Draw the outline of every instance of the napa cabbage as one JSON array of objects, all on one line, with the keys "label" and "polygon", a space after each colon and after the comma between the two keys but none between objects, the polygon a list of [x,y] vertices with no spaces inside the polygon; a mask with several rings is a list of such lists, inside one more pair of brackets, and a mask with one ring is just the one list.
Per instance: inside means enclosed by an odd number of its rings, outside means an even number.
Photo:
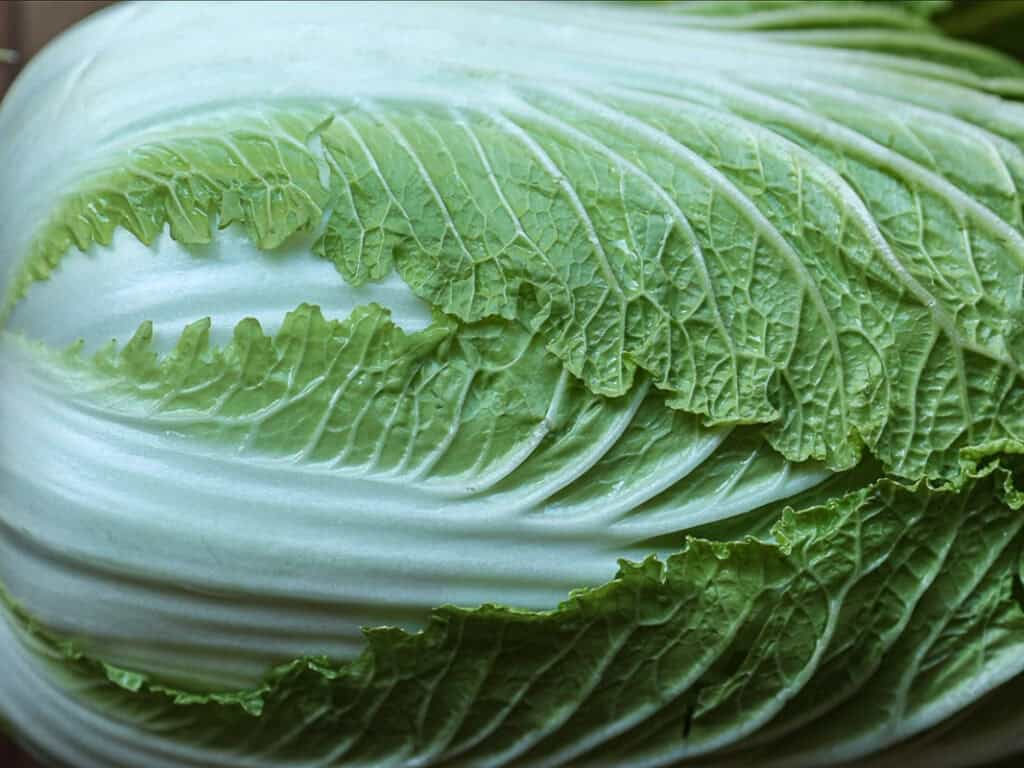
[{"label": "napa cabbage", "polygon": [[1024,491],[1024,69],[996,52],[943,38],[927,20],[934,3],[698,3],[647,5],[152,3],[113,8],[74,28],[29,65],[0,108],[2,323],[0,334],[0,717],[29,748],[51,764],[132,768],[170,766],[769,766],[975,764],[1019,751],[1024,687]]}]

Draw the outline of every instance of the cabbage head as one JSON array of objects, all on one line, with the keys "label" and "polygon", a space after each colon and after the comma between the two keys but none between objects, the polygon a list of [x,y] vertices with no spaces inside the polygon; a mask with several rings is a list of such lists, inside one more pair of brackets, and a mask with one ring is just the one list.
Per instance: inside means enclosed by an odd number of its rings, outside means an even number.
[{"label": "cabbage head", "polygon": [[77,768],[613,767],[790,768],[984,764],[1024,748],[1024,66],[992,51],[944,37],[928,19],[935,3],[931,2],[559,4],[153,3],[117,6],[70,30],[28,66],[0,107],[0,708],[3,726],[48,764]]}]

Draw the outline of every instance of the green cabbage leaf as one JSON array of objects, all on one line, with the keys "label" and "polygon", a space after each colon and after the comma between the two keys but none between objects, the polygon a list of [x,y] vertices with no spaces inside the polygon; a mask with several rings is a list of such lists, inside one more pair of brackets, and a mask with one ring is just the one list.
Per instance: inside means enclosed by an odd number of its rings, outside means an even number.
[{"label": "green cabbage leaf", "polygon": [[694,766],[975,765],[1020,751],[1024,627],[1024,67],[998,53],[944,37],[929,20],[941,2],[624,4],[143,4],[112,8],[73,30],[29,65],[0,108],[0,164],[13,169],[0,185],[0,658],[0,719],[43,760],[63,766]]}]

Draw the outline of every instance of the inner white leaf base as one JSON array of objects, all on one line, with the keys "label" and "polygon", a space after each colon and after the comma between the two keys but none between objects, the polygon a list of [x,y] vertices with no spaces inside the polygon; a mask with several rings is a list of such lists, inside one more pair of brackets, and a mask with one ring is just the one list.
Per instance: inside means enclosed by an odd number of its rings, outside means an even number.
[{"label": "inner white leaf base", "polygon": [[255,317],[268,335],[276,333],[286,313],[303,302],[319,305],[327,316],[344,318],[357,306],[374,302],[390,309],[392,322],[407,332],[420,330],[431,323],[430,305],[415,296],[397,274],[360,287],[344,282],[332,263],[312,254],[312,236],[298,237],[273,252],[261,251],[238,226],[219,231],[209,245],[186,246],[172,239],[166,231],[149,247],[125,230],[116,230],[111,245],[92,244],[86,253],[76,249],[69,252],[51,278],[34,284],[26,297],[14,309],[6,328],[60,349],[82,340],[87,353],[115,338],[122,343],[129,340],[143,320],[153,321],[153,348],[163,353],[173,348],[185,325],[205,316],[211,319],[210,342],[219,347],[230,341],[233,328],[244,318]]},{"label": "inner white leaf base", "polygon": [[[820,483],[829,473],[817,468],[787,465],[765,471],[756,447],[740,462],[725,430],[697,432],[686,449],[611,482],[571,484],[589,471],[602,474],[601,462],[629,432],[646,390],[637,391],[633,404],[596,430],[597,438],[552,472],[533,475],[521,484],[499,483],[474,495],[437,488],[426,478],[343,471],[186,438],[160,419],[134,419],[99,406],[85,394],[88,380],[48,363],[20,338],[7,332],[0,342],[0,520],[0,582],[46,626],[88,640],[88,647],[112,663],[206,686],[253,684],[272,664],[311,653],[351,659],[363,649],[362,627],[392,625],[413,629],[438,605],[476,606],[486,602],[531,609],[552,609],[574,589],[602,584],[614,576],[619,556],[641,559],[652,552],[647,539],[757,508]],[[669,480],[687,502],[673,501]],[[717,458],[729,466],[727,473],[713,467]]]}]

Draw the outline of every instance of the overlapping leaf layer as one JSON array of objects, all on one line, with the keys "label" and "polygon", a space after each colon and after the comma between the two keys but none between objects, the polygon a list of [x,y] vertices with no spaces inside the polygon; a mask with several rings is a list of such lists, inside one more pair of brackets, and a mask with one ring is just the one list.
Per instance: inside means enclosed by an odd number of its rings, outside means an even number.
[{"label": "overlapping leaf layer", "polygon": [[[1024,431],[1024,114],[1024,72],[998,54],[943,39],[927,24],[928,5],[778,3],[590,9],[580,27],[623,40],[623,56],[565,32],[570,9],[533,8],[541,40],[565,39],[551,78],[527,77],[530,65],[553,56],[549,43],[495,49],[490,71],[430,59],[422,94],[372,92],[212,106],[162,121],[93,163],[37,230],[8,287],[0,351],[37,392],[25,437],[5,441],[0,466],[9,482],[0,545],[127,585],[111,595],[193,595],[240,606],[235,618],[195,624],[210,635],[176,649],[138,628],[150,655],[121,653],[130,636],[59,618],[60,590],[0,570],[11,586],[1,646],[11,663],[9,720],[52,760],[87,765],[793,766],[857,761],[897,749],[972,705],[1013,700],[1024,669],[1024,497],[1018,489]],[[341,319],[303,302],[271,334],[249,317],[224,345],[210,341],[211,320],[191,318],[173,349],[161,353],[144,316],[134,336],[90,353],[46,347],[21,326],[19,312],[78,250],[102,256],[121,229],[149,245],[168,235],[185,250],[210,242],[230,226],[271,255],[306,241],[350,289],[397,275],[434,313],[427,328],[405,331],[380,304],[363,304]],[[128,504],[123,531],[148,532],[130,507],[139,498],[94,492],[105,467],[128,476],[134,466],[127,446],[106,464],[90,456],[43,484],[17,453],[36,455],[46,434],[88,445],[127,438],[159,467],[152,489],[181,484],[189,533],[161,542],[146,575],[98,562],[94,546],[32,519],[46,486],[66,499],[84,482],[82,509],[112,541],[110,499]],[[347,660],[308,657],[277,668],[265,683],[227,693],[179,682],[184,658],[215,666],[243,625],[257,637],[245,653],[279,661],[294,638],[334,648],[311,623],[282,641],[264,621],[280,600],[310,611],[423,619],[424,629],[368,628],[362,653]],[[259,472],[310,494],[290,499],[268,526],[296,525],[265,553],[266,590],[247,583],[230,523],[251,503],[255,520],[275,502],[220,489],[196,470],[219,454],[243,484]],[[423,607],[422,570],[438,553],[454,561],[439,581],[495,589],[492,605]],[[189,625],[174,603],[131,599],[131,617]],[[556,608],[540,604],[571,568],[564,558],[579,557],[580,588]],[[338,548],[302,537],[320,513],[335,519]],[[1013,748],[1013,737],[995,736],[960,762]],[[30,725],[59,712],[61,745]],[[601,587],[589,574],[624,554],[617,576]],[[935,743],[964,744],[966,725]]]}]

